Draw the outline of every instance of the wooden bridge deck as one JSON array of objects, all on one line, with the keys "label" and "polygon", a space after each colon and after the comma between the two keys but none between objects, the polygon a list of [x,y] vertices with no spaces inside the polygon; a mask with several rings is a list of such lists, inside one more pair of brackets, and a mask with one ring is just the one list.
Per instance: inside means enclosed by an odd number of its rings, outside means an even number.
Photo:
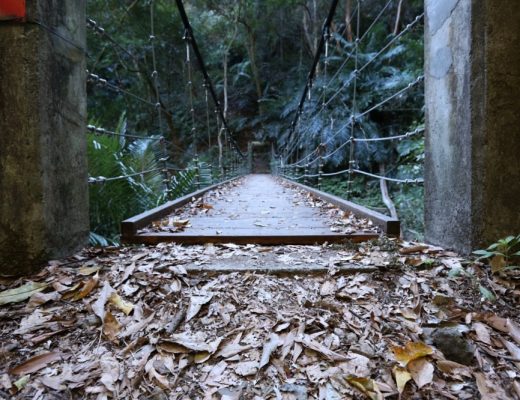
[{"label": "wooden bridge deck", "polygon": [[203,191],[176,201],[126,221],[122,225],[123,241],[129,243],[147,243],[152,244],[165,241],[193,244],[208,243],[219,243],[298,244],[309,244],[347,240],[361,241],[379,236],[380,232],[372,222],[367,219],[359,218],[324,201],[307,195],[305,191],[270,175],[255,174],[246,176],[222,186],[217,186],[208,191]]}]

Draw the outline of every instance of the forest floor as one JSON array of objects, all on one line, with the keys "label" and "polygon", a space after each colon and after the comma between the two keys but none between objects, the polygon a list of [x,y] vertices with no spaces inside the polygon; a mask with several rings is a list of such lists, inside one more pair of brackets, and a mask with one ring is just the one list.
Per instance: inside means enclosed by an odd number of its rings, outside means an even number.
[{"label": "forest floor", "polygon": [[[471,262],[440,248],[383,238],[377,241],[359,244],[272,247],[227,245],[182,247],[171,243],[150,247],[88,249],[68,260],[51,262],[40,274],[30,277],[0,280],[0,398],[67,399],[71,398],[164,399],[398,399],[520,399],[520,333],[518,313],[519,289],[514,277],[489,275],[487,266]],[[277,267],[267,274],[253,270],[235,271],[244,265]],[[235,266],[227,272],[210,270],[219,265]],[[321,267],[312,274],[308,267],[312,265]]]}]

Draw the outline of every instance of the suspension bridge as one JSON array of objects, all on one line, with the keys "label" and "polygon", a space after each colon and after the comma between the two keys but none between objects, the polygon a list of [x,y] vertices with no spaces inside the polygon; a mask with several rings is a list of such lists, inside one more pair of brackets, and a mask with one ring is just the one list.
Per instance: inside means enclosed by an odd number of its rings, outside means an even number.
[{"label": "suspension bridge", "polygon": [[[81,131],[95,138],[114,137],[127,144],[140,141],[153,143],[154,164],[125,166],[119,174],[85,176],[86,159],[74,135],[57,142],[53,151],[47,153],[37,149],[22,150],[46,155],[42,167],[61,157],[60,146],[70,149],[70,159],[62,166],[45,172],[69,170],[70,191],[60,190],[61,182],[43,187],[44,209],[40,232],[57,232],[52,245],[43,240],[34,254],[67,254],[67,247],[50,253],[44,250],[71,237],[69,248],[77,248],[86,230],[86,185],[96,192],[122,181],[140,185],[146,177],[160,178],[161,205],[124,221],[122,225],[122,240],[131,243],[155,243],[162,240],[186,242],[216,242],[225,241],[273,243],[305,243],[370,238],[381,233],[399,235],[399,220],[387,197],[388,185],[411,186],[426,184],[426,232],[433,242],[444,244],[454,242],[459,249],[470,249],[479,239],[472,233],[475,211],[465,209],[480,203],[487,210],[484,196],[473,202],[467,199],[479,191],[463,183],[449,196],[454,183],[465,181],[465,163],[457,159],[453,143],[461,140],[453,129],[482,126],[464,123],[465,113],[441,113],[446,104],[474,103],[479,96],[467,98],[446,82],[461,72],[466,53],[458,54],[444,36],[436,38],[438,31],[451,20],[443,5],[431,5],[430,21],[424,13],[405,17],[384,35],[387,39],[380,48],[365,51],[372,33],[396,5],[392,0],[381,2],[380,10],[371,10],[371,20],[362,17],[367,3],[355,0],[347,18],[338,0],[332,0],[317,41],[317,46],[298,104],[283,116],[293,122],[276,140],[265,141],[263,145],[269,147],[269,176],[255,175],[255,147],[234,131],[225,94],[219,93],[209,73],[189,16],[181,0],[175,0],[182,24],[184,50],[176,49],[184,58],[186,102],[170,105],[164,98],[172,88],[166,84],[157,56],[165,40],[157,31],[157,1],[147,2],[150,20],[140,22],[148,34],[131,39],[146,44],[139,54],[116,38],[113,26],[103,26],[95,16],[76,12],[74,16],[102,46],[101,53],[111,52],[132,61],[147,87],[135,87],[118,71],[114,76],[103,76],[99,66],[99,56],[92,55],[81,30],[73,32],[58,28],[60,18],[40,18],[49,10],[21,9],[1,18],[10,20],[5,27],[28,26],[41,32],[38,39],[63,58],[50,59],[49,68],[62,67],[74,77],[68,83],[76,85],[68,94],[81,89],[80,77],[86,77],[88,93],[102,93],[121,104],[153,117],[153,123],[145,127],[133,121],[128,125],[100,126],[93,114]],[[396,83],[391,74],[402,66],[393,57],[399,44],[411,34],[422,35],[424,25],[430,26],[426,43],[427,72],[417,71]],[[420,142],[429,128],[431,134],[427,138],[426,177],[421,168],[405,171],[384,168],[377,158],[377,151],[393,152],[397,143]],[[219,190],[226,185],[234,185],[224,203],[211,205],[215,209],[198,216],[181,232],[150,232],[155,224]],[[368,219],[379,231],[350,230],[340,233],[331,230],[330,222],[308,204],[295,205],[292,197],[302,190],[313,198],[332,205],[344,214]],[[371,209],[352,202],[356,178],[379,185],[388,211]],[[408,112],[397,107],[407,96],[424,94],[424,81],[431,94],[425,103],[413,105],[420,112],[404,132],[395,131],[397,120]],[[174,132],[174,119],[181,112],[191,128],[188,143],[180,143]],[[337,177],[346,187],[342,199],[324,192],[324,181]],[[70,130],[79,125],[85,110],[84,99],[76,97],[75,112],[69,110]],[[367,97],[364,82],[377,72],[388,78]],[[475,155],[488,151],[494,147],[475,147],[481,139],[471,142],[472,160],[486,160]],[[374,128],[373,115],[384,115],[384,123]],[[44,86],[53,82],[39,75],[33,78]],[[63,227],[53,228],[64,208]],[[463,228],[450,231],[451,217]],[[203,109],[195,103],[202,91]],[[25,231],[17,234],[22,242],[29,236]],[[36,110],[42,104],[32,103],[26,110]],[[317,130],[315,120],[328,121]],[[9,178],[3,191],[16,184]],[[504,218],[509,228],[516,218]],[[448,58],[436,59],[433,55],[449,54]],[[46,105],[60,114],[55,103]],[[29,171],[29,164],[21,163],[19,167]],[[430,123],[423,114],[430,109]],[[6,126],[17,125],[8,117]],[[34,175],[36,181],[43,175],[41,171]],[[453,204],[453,212],[442,203]],[[476,162],[471,168],[485,168]],[[78,177],[85,177],[85,183],[78,182]],[[6,135],[4,140],[12,140],[13,135]],[[75,209],[63,206],[74,203]],[[36,127],[46,122],[37,120]],[[18,42],[25,52],[28,48]],[[135,113],[126,118],[137,118]]]},{"label": "suspension bridge", "polygon": [[[114,135],[131,139],[144,139],[160,141],[162,151],[160,168],[134,172],[114,177],[89,177],[89,183],[96,185],[105,185],[116,180],[135,179],[145,174],[162,173],[166,198],[172,198],[172,176],[192,172],[194,192],[122,222],[122,240],[128,243],[156,243],[162,241],[189,243],[223,242],[277,244],[306,244],[352,240],[364,240],[376,237],[380,233],[399,234],[399,222],[395,213],[391,217],[321,191],[323,178],[338,176],[347,178],[346,198],[352,193],[352,179],[355,174],[381,181],[402,184],[422,184],[423,178],[404,178],[380,175],[360,169],[357,162],[355,146],[369,146],[377,142],[402,141],[424,132],[424,125],[418,126],[412,131],[393,135],[370,137],[363,130],[363,119],[412,90],[421,90],[423,75],[415,77],[404,86],[377,99],[377,104],[370,104],[362,110],[357,101],[358,83],[362,73],[384,55],[409,32],[421,26],[423,14],[417,16],[401,31],[394,34],[383,47],[362,63],[358,50],[374,28],[384,17],[393,1],[388,1],[365,30],[361,26],[361,4],[357,5],[349,20],[340,31],[332,32],[332,25],[339,22],[338,1],[333,1],[323,26],[318,47],[286,141],[283,146],[273,143],[270,157],[271,173],[279,179],[266,176],[251,176],[235,181],[240,182],[229,195],[229,199],[222,199],[212,211],[199,215],[179,232],[155,232],[147,228],[185,205],[188,199],[195,199],[221,187],[219,182],[232,180],[247,173],[256,172],[251,161],[254,155],[243,153],[227,121],[227,110],[223,109],[207,70],[192,27],[182,1],[176,1],[184,29],[187,100],[188,114],[191,121],[193,160],[188,168],[180,168],[172,163],[168,149],[171,144],[165,137],[163,125],[164,114],[169,113],[161,99],[160,75],[156,63],[155,2],[150,1],[150,48],[153,70],[147,72],[153,83],[153,99],[143,98],[93,73],[88,73],[88,82],[101,90],[107,90],[139,102],[144,106],[156,109],[158,136],[150,137],[118,132],[90,125],[86,128],[96,135]],[[357,232],[353,228],[347,233],[334,233],[329,221],[308,205],[296,204],[292,200],[291,191],[296,191],[296,187],[326,202],[331,201],[346,215],[352,214],[370,219],[370,223],[380,227],[380,232]],[[348,119],[325,138],[322,132],[302,128],[309,116],[318,117],[326,110],[341,106],[335,99],[346,97],[342,93],[351,93],[351,104],[347,104]],[[207,145],[224,142],[219,151],[219,157],[211,163],[201,163],[197,154],[198,144],[195,135],[202,126],[207,130]],[[337,55],[330,51],[331,43],[339,44],[351,25],[354,25],[353,47],[339,63]],[[130,53],[93,19],[87,17],[87,25],[93,33],[103,39],[116,51]],[[194,72],[201,73],[205,97],[205,110],[196,110],[194,104]],[[347,169],[334,170],[330,165],[325,171],[326,161],[341,153],[348,154]],[[350,79],[340,83],[338,78],[347,68],[351,68]],[[315,149],[302,155],[310,141],[315,143]],[[293,189],[284,185],[284,180],[300,183]],[[216,116],[213,128],[210,119],[210,107]],[[313,91],[319,100],[311,102]],[[319,65],[323,71],[317,76]]]}]

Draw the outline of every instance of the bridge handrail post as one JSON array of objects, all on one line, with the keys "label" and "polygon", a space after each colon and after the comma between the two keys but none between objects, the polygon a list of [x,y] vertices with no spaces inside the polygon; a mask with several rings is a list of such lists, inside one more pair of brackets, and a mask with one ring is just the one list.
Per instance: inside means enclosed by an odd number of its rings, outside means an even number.
[{"label": "bridge handrail post", "polygon": [[320,150],[320,152],[318,164],[318,189],[321,190],[322,186],[323,165],[323,158],[321,152]]},{"label": "bridge handrail post", "polygon": [[161,171],[163,174],[163,183],[165,187],[166,197],[170,197],[169,196],[171,192],[171,183],[170,176],[167,164],[168,158],[168,154],[167,150],[166,141],[164,137],[161,137],[160,140],[161,150],[163,154],[163,156],[160,160],[162,167]]},{"label": "bridge handrail post", "polygon": [[200,167],[198,155],[196,155],[194,159],[195,171],[195,173],[196,187],[198,191],[201,187],[201,184]]}]

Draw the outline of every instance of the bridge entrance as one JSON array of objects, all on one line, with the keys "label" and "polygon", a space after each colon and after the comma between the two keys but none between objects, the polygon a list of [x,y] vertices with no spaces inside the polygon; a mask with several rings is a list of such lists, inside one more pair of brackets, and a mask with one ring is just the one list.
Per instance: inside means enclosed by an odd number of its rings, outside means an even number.
[{"label": "bridge entrance", "polygon": [[250,159],[250,169],[251,173],[256,174],[266,174],[271,172],[270,164],[272,157],[272,147],[270,143],[260,142],[250,142],[248,147],[250,152],[248,152]]}]

